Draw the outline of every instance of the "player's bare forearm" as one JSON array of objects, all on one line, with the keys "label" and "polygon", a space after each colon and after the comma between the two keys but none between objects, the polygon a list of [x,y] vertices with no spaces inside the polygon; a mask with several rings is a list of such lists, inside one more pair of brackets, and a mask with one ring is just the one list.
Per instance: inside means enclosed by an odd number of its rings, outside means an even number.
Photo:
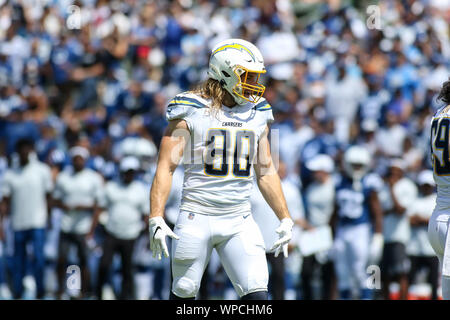
[{"label": "player's bare forearm", "polygon": [[266,201],[281,221],[284,218],[290,218],[285,198],[282,190],[279,176],[275,173],[276,174],[265,175],[258,177],[257,182],[262,195]]},{"label": "player's bare forearm", "polygon": [[150,201],[151,205],[150,214],[150,218],[158,216],[164,216],[164,209],[171,189],[172,179],[172,175],[169,170],[165,170],[159,169],[156,173],[152,185],[150,195]]},{"label": "player's bare forearm", "polygon": [[284,218],[290,218],[286,201],[282,190],[280,178],[274,165],[270,151],[270,147],[267,135],[268,135],[268,129],[267,127],[259,142],[258,149],[258,155],[257,162],[254,166],[257,179],[257,183],[261,193],[266,201],[281,221]]},{"label": "player's bare forearm", "polygon": [[186,136],[189,132],[186,122],[183,120],[174,120],[169,122],[169,125],[163,137],[161,142],[156,171],[150,193],[150,218],[158,216],[164,216],[164,209],[171,190],[172,180],[173,174],[183,154],[183,150],[186,142]]}]

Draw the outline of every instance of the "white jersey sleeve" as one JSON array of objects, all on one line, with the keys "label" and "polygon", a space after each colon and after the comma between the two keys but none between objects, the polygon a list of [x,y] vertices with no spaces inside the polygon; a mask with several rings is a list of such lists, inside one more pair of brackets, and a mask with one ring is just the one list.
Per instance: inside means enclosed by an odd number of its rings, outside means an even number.
[{"label": "white jersey sleeve", "polygon": [[254,108],[255,108],[255,110],[259,111],[263,114],[267,124],[270,125],[274,120],[272,109],[271,105],[268,103],[266,99],[262,98],[262,101],[256,104]]},{"label": "white jersey sleeve", "polygon": [[193,94],[188,93],[184,93],[176,96],[169,102],[166,113],[166,118],[168,121],[175,120],[185,120],[188,126],[189,130],[192,130],[194,122],[193,117],[196,110],[205,108],[206,106],[202,100],[197,96]]}]

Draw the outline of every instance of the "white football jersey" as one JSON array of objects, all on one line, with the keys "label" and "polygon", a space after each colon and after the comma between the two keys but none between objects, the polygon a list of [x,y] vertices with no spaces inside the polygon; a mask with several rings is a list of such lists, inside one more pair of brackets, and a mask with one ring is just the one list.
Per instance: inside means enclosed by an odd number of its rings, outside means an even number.
[{"label": "white football jersey", "polygon": [[450,151],[449,153],[450,145],[450,105],[440,109],[434,116],[431,121],[431,137],[430,141],[431,147],[431,161],[433,166],[434,178],[438,191],[438,199],[437,197],[438,204],[445,205],[450,204]]},{"label": "white football jersey", "polygon": [[250,211],[250,204],[249,199],[253,183],[253,174],[252,165],[257,159],[258,142],[267,125],[273,121],[272,109],[266,100],[262,99],[256,104],[250,102],[230,108],[222,105],[222,109],[214,113],[209,107],[211,100],[204,99],[198,95],[191,92],[187,92],[178,95],[169,102],[166,116],[168,120],[182,119],[186,121],[190,134],[190,139],[184,151],[183,162],[185,169],[181,210],[192,211],[207,214],[221,214]]}]

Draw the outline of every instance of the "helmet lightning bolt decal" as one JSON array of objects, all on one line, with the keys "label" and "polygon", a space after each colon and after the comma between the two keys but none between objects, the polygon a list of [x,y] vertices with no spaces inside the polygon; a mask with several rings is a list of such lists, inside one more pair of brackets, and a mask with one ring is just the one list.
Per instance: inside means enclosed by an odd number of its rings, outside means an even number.
[{"label": "helmet lightning bolt decal", "polygon": [[237,43],[232,43],[234,44],[227,44],[220,47],[215,50],[212,54],[212,56],[218,52],[228,49],[234,49],[242,51],[246,51],[251,57],[253,60],[254,61],[255,61],[255,57],[251,51],[246,47],[242,45]]}]

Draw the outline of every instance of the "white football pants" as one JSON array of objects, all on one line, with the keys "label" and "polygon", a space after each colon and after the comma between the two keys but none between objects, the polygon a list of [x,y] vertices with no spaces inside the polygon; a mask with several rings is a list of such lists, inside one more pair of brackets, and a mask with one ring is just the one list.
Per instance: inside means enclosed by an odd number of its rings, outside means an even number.
[{"label": "white football pants", "polygon": [[356,281],[358,289],[366,289],[367,276],[366,269],[369,257],[370,238],[371,234],[370,228],[370,224],[364,223],[362,224],[341,226],[337,228],[332,254],[334,261],[339,290],[348,290],[352,288],[352,280]]},{"label": "white football pants", "polygon": [[[430,243],[436,254],[439,260],[440,264],[440,272],[442,272],[443,261],[444,257],[447,233],[448,233],[448,228],[450,213],[450,208],[440,208],[437,205],[433,212],[432,216],[429,221],[428,228],[428,236]],[[450,300],[450,277],[442,276],[442,296],[444,300]]]},{"label": "white football pants", "polygon": [[250,212],[236,214],[208,215],[181,211],[178,217],[174,231],[181,239],[172,241],[172,272],[173,276],[172,291],[175,295],[181,298],[190,298],[195,297],[199,289],[202,276],[209,261],[213,248],[217,251],[221,262],[236,291],[240,297],[253,292],[262,291],[267,291],[268,279],[268,269],[263,237]]}]

